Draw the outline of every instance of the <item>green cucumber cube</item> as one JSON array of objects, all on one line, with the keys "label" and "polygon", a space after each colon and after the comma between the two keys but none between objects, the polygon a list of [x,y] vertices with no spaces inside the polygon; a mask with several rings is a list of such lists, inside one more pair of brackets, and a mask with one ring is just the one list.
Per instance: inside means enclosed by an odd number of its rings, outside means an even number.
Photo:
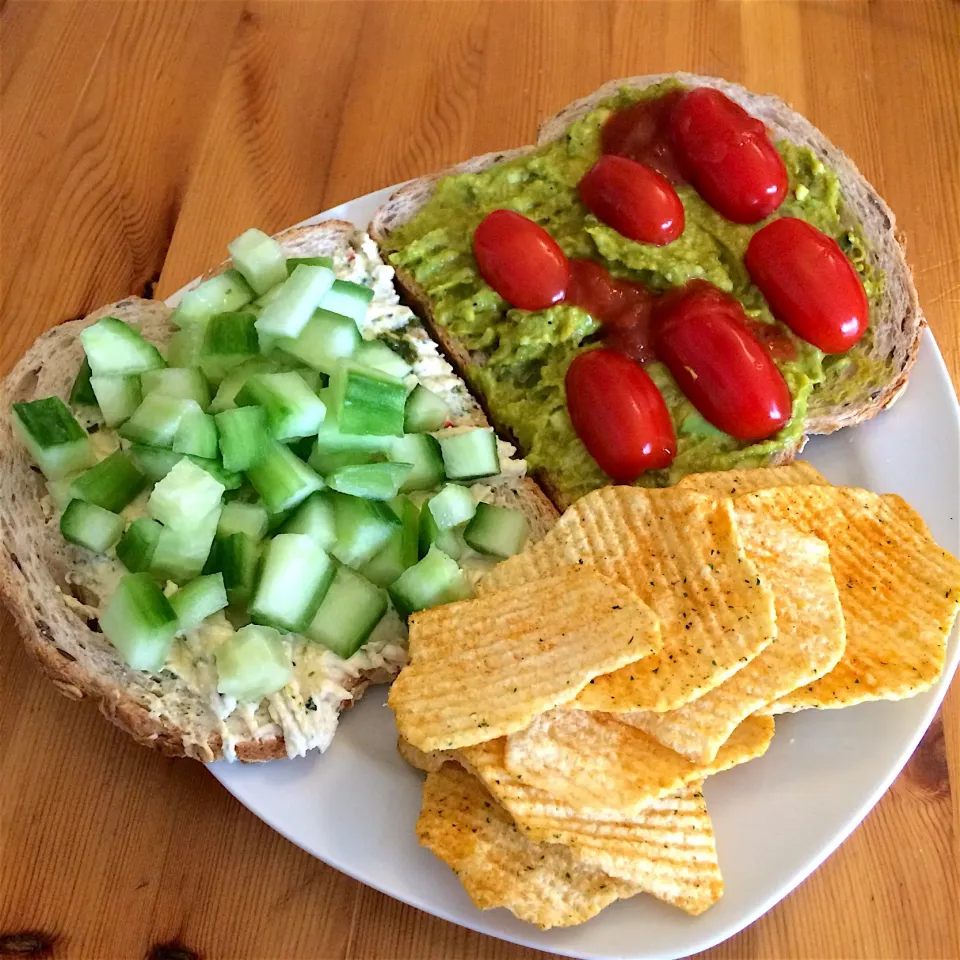
[{"label": "green cucumber cube", "polygon": [[136,573],[123,576],[100,618],[100,628],[129,666],[134,669],[158,672],[163,668],[171,643],[177,631],[176,614],[160,588],[146,573]]},{"label": "green cucumber cube", "polygon": [[330,387],[331,415],[343,433],[360,435],[399,436],[403,433],[404,412],[407,388],[402,381],[381,372],[343,361],[331,376]]},{"label": "green cucumber cube", "polygon": [[389,589],[389,595],[400,616],[408,616],[414,612],[468,597],[473,593],[464,574],[455,561],[433,545],[426,556],[415,565],[406,570]]},{"label": "green cucumber cube", "polygon": [[298,337],[332,285],[335,278],[332,269],[321,266],[298,265],[290,277],[285,279],[278,294],[265,306],[256,322],[258,333],[269,338],[280,337]]},{"label": "green cucumber cube", "polygon": [[166,396],[195,400],[204,411],[211,402],[210,388],[201,370],[197,367],[168,367],[141,373],[142,391],[144,396],[154,393],[160,393]]},{"label": "green cucumber cube", "polygon": [[[140,471],[152,482],[159,482],[184,458],[184,454],[161,448],[132,444],[127,451]],[[228,490],[238,489],[243,484],[243,477],[238,473],[227,471],[218,460],[208,459],[187,455],[187,459],[210,474]]]},{"label": "green cucumber cube", "polygon": [[230,604],[246,604],[252,595],[256,583],[261,553],[261,544],[242,532],[237,532],[219,541],[215,544],[211,557],[214,566],[222,573]]},{"label": "green cucumber cube", "polygon": [[220,451],[225,469],[244,472],[258,464],[272,449],[273,442],[269,432],[266,411],[260,406],[246,406],[223,411],[215,415],[215,422],[218,430]]},{"label": "green cucumber cube", "polygon": [[95,452],[89,437],[59,397],[48,397],[32,401],[13,403],[12,408],[14,429],[18,437],[47,478],[58,479],[96,463]]},{"label": "green cucumber cube", "polygon": [[346,567],[340,566],[337,570],[329,589],[305,632],[310,639],[320,643],[342,659],[347,660],[364,644],[387,610],[388,601],[386,592]]},{"label": "green cucumber cube", "polygon": [[313,470],[295,456],[288,448],[278,441],[274,441],[266,454],[253,466],[246,471],[248,479],[256,490],[269,513],[276,514],[296,506],[312,493],[323,488],[324,482]]},{"label": "green cucumber cube", "polygon": [[214,461],[219,455],[218,433],[214,417],[199,410],[190,410],[185,412],[179,423],[172,447],[173,452],[186,454]]},{"label": "green cucumber cube", "polygon": [[324,404],[297,373],[292,372],[257,374],[250,377],[236,396],[236,402],[239,407],[254,405],[262,407],[266,412],[270,434],[279,440],[291,439],[315,435],[323,422],[327,411]]},{"label": "green cucumber cube", "polygon": [[431,432],[441,429],[450,417],[450,410],[446,402],[435,393],[418,383],[406,399],[404,430],[406,434],[415,434]]},{"label": "green cucumber cube", "polygon": [[330,495],[334,506],[335,526],[337,537],[332,553],[341,562],[358,570],[372,559],[377,552],[384,547],[395,530],[401,526],[401,521],[394,511],[383,501],[374,501],[338,493]]},{"label": "green cucumber cube", "polygon": [[455,560],[459,560],[466,551],[466,545],[462,538],[460,531],[454,528],[441,528],[435,519],[432,512],[425,503],[420,512],[419,521],[419,557],[424,558],[433,545]]},{"label": "green cucumber cube", "polygon": [[198,576],[203,572],[212,548],[222,507],[218,505],[205,516],[199,516],[190,527],[182,529],[164,527],[157,542],[149,572],[157,578],[172,580],[177,583],[183,583]]},{"label": "green cucumber cube", "polygon": [[345,466],[383,461],[395,442],[395,438],[388,436],[346,434],[341,432],[339,427],[329,416],[318,430],[314,447],[308,461],[311,467],[322,475],[327,475]]},{"label": "green cucumber cube", "polygon": [[155,346],[144,339],[139,332],[116,318],[105,317],[81,331],[80,338],[94,376],[138,374],[151,369],[166,366],[165,361]]},{"label": "green cucumber cube", "polygon": [[342,467],[327,476],[326,481],[330,488],[341,493],[373,500],[390,500],[396,497],[413,468],[412,464],[386,462]]},{"label": "green cucumber cube", "polygon": [[281,528],[283,533],[300,534],[310,536],[321,549],[327,552],[332,551],[337,539],[336,532],[335,507],[328,493],[321,491],[312,494],[286,519]]},{"label": "green cucumber cube", "polygon": [[203,412],[195,401],[171,397],[158,393],[153,393],[144,397],[143,401],[133,414],[118,430],[119,435],[133,443],[171,449],[182,418],[187,411]]},{"label": "green cucumber cube", "polygon": [[228,605],[228,601],[223,576],[220,572],[200,577],[185,584],[168,599],[177,617],[179,632],[186,632],[199,626],[205,619]]},{"label": "green cucumber cube", "polygon": [[86,548],[96,553],[103,554],[120,539],[124,525],[123,518],[116,513],[104,509],[92,503],[75,499],[70,501],[60,519],[60,529],[63,536],[67,541]]},{"label": "green cucumber cube", "polygon": [[361,343],[361,338],[356,326],[350,319],[322,309],[317,309],[296,337],[279,337],[276,341],[276,346],[316,370],[330,375],[336,368],[339,362],[353,357]]},{"label": "green cucumber cube", "polygon": [[251,624],[240,629],[217,647],[215,657],[218,675],[218,691],[225,696],[230,696],[241,702],[256,702],[281,689],[292,677],[292,665],[279,633],[270,627]]},{"label": "green cucumber cube", "polygon": [[103,416],[106,426],[110,428],[116,427],[128,419],[142,403],[141,375],[135,374],[117,375],[94,376],[90,377],[90,386]]},{"label": "green cucumber cube", "polygon": [[231,370],[259,354],[260,344],[255,325],[256,318],[253,314],[241,312],[215,315],[207,322],[201,354],[200,367],[207,379],[216,384],[221,383]]},{"label": "green cucumber cube", "polygon": [[133,521],[121,537],[116,549],[117,557],[132,574],[150,570],[156,549],[163,527],[156,521],[148,517],[140,517]]},{"label": "green cucumber cube", "polygon": [[193,322],[172,334],[167,346],[167,361],[169,366],[173,368],[199,368],[201,361],[208,317],[204,319]]},{"label": "green cucumber cube", "polygon": [[406,360],[379,340],[369,340],[362,343],[356,353],[356,362],[364,366],[381,371],[397,379],[402,379],[412,373],[412,367]]},{"label": "green cucumber cube", "polygon": [[75,479],[70,487],[70,495],[79,500],[91,503],[111,512],[118,513],[138,496],[147,486],[148,480],[137,468],[131,457],[121,450],[117,450]]},{"label": "green cucumber cube", "polygon": [[286,268],[288,276],[292,274],[298,265],[315,266],[321,266],[333,269],[334,263],[332,258],[323,256],[317,256],[313,257],[288,257],[286,260]]},{"label": "green cucumber cube", "polygon": [[260,504],[256,504],[234,501],[224,505],[219,520],[216,537],[225,538],[237,533],[244,533],[252,539],[258,541],[266,535],[268,529],[269,517],[265,508]]},{"label": "green cucumber cube", "polygon": [[71,389],[68,402],[72,406],[97,406],[97,400],[90,383],[92,372],[88,360],[85,355]]},{"label": "green cucumber cube", "polygon": [[171,324],[184,329],[197,324],[214,315],[239,310],[254,298],[254,292],[236,269],[227,269],[222,273],[208,279],[183,295],[171,318]]},{"label": "green cucumber cube", "polygon": [[390,587],[406,569],[416,564],[419,558],[418,544],[419,532],[419,508],[406,497],[400,497],[392,506],[399,517],[402,525],[400,529],[395,531],[382,549],[362,568],[361,573],[370,581],[380,587]]},{"label": "green cucumber cube", "polygon": [[342,280],[336,280],[322,302],[321,307],[325,310],[351,319],[358,328],[365,319],[368,305],[373,297],[373,289],[359,284]]},{"label": "green cucumber cube", "polygon": [[521,552],[529,536],[529,522],[525,514],[519,509],[493,505],[485,503],[479,503],[473,518],[467,525],[464,531],[464,540],[472,548],[481,553],[505,559]]},{"label": "green cucumber cube", "polygon": [[435,489],[443,483],[445,476],[439,442],[428,434],[408,434],[394,440],[389,453],[389,459],[393,462],[412,464],[412,469],[404,480],[400,490],[404,492]]},{"label": "green cucumber cube", "polygon": [[256,228],[250,228],[227,245],[235,268],[239,271],[256,294],[260,296],[287,279],[286,257],[282,248],[278,242]]},{"label": "green cucumber cube", "polygon": [[491,428],[477,428],[472,430],[440,437],[439,441],[446,475],[450,480],[474,480],[499,474],[501,470],[496,438]]},{"label": "green cucumber cube", "polygon": [[458,526],[471,520],[476,512],[476,503],[469,489],[449,482],[443,489],[428,501],[427,506],[440,529],[448,529]]},{"label": "green cucumber cube", "polygon": [[185,457],[154,487],[147,504],[148,513],[167,528],[180,532],[191,529],[199,518],[209,515],[212,510],[220,505],[226,487]]}]

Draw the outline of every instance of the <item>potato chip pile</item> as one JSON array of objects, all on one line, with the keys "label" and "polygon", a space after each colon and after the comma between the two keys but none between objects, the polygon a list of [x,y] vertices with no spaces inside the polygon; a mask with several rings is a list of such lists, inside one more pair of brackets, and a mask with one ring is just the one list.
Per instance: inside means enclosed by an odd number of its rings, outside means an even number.
[{"label": "potato chip pile", "polygon": [[808,464],[691,476],[667,490],[607,486],[574,503],[543,540],[493,569],[478,585],[478,598],[424,611],[410,620],[410,661],[389,692],[405,760],[428,773],[417,831],[420,842],[451,866],[479,909],[503,906],[542,928],[582,923],[613,901],[645,892],[695,915],[717,902],[723,891],[713,830],[701,789],[705,778],[765,754],[774,734],[774,714],[813,708],[840,708],[871,700],[907,698],[931,686],[943,670],[948,636],[960,605],[960,562],[937,546],[920,517],[899,497],[831,486]]}]

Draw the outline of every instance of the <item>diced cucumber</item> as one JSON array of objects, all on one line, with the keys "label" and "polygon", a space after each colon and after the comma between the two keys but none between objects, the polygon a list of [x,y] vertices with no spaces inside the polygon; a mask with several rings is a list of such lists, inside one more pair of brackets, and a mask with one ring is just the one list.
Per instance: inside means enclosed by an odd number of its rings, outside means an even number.
[{"label": "diced cucumber", "polygon": [[261,461],[272,448],[272,441],[268,430],[266,410],[258,406],[247,406],[227,410],[216,414],[215,423],[218,430],[220,451],[225,469],[233,471],[247,471]]},{"label": "diced cucumber", "polygon": [[330,387],[331,413],[343,433],[366,435],[402,435],[407,386],[402,381],[375,370],[344,361],[331,376]]},{"label": "diced cucumber", "polygon": [[382,501],[367,500],[343,494],[332,494],[337,539],[331,553],[340,561],[356,569],[363,567],[385,545],[394,531],[401,526],[401,521],[390,507]]},{"label": "diced cucumber", "polygon": [[282,368],[275,358],[257,356],[245,361],[231,370],[229,374],[222,380],[208,410],[214,414],[236,407],[235,397],[248,379],[255,374],[266,372],[277,372]]},{"label": "diced cucumber", "polygon": [[442,458],[438,441],[428,434],[409,434],[394,440],[389,453],[389,459],[394,462],[411,464],[412,468],[400,488],[401,492],[435,489],[445,480]]},{"label": "diced cucumber", "polygon": [[322,644],[342,659],[349,659],[366,641],[387,610],[388,602],[386,592],[344,566],[339,566],[327,593],[306,630],[306,636]]},{"label": "diced cucumber", "polygon": [[326,492],[318,492],[310,495],[284,523],[281,529],[283,533],[300,534],[310,536],[322,550],[328,552],[332,550],[337,541],[334,504]]},{"label": "diced cucumber", "polygon": [[477,428],[467,432],[440,437],[439,439],[446,476],[452,480],[472,480],[499,474],[501,469],[500,465],[496,438],[491,428]]},{"label": "diced cucumber", "polygon": [[243,533],[254,540],[260,540],[266,535],[268,527],[268,515],[266,509],[260,504],[245,503],[237,501],[225,504],[220,516],[216,535],[222,539],[237,533]]},{"label": "diced cucumber", "polygon": [[313,393],[317,393],[328,381],[326,377],[318,371],[307,367],[302,367],[294,371],[304,382]]},{"label": "diced cucumber", "polygon": [[159,586],[145,573],[123,575],[100,618],[100,628],[131,668],[156,672],[162,669],[172,640],[177,630],[176,614]]},{"label": "diced cucumber", "polygon": [[70,488],[71,497],[91,503],[111,512],[118,513],[134,499],[147,486],[148,480],[137,468],[133,460],[125,452],[118,450],[86,471],[74,480]]},{"label": "diced cucumber", "polygon": [[257,374],[249,378],[237,395],[236,402],[239,407],[254,405],[260,406],[265,410],[270,433],[277,439],[282,440],[315,435],[326,415],[326,409],[323,403],[296,372]]},{"label": "diced cucumber", "polygon": [[316,442],[308,462],[319,474],[326,475],[345,466],[356,464],[371,463],[384,460],[396,439],[390,436],[342,434],[338,425],[328,416],[317,432]]},{"label": "diced cucumber", "polygon": [[310,624],[333,578],[334,566],[330,558],[310,536],[296,534],[279,534],[267,543],[258,582],[248,612],[254,622],[291,632],[300,632]]},{"label": "diced cucumber", "polygon": [[167,346],[167,362],[170,367],[179,368],[188,368],[199,367],[202,359],[208,317],[204,319],[191,322],[186,326],[172,334]]},{"label": "diced cucumber", "polygon": [[386,545],[361,569],[362,574],[373,583],[382,587],[387,587],[394,583],[405,570],[417,563],[419,556],[418,548],[419,526],[419,510],[415,504],[406,497],[401,497],[392,506],[400,518],[402,526],[392,534]]},{"label": "diced cucumber", "polygon": [[278,632],[270,627],[251,624],[240,629],[217,647],[215,654],[218,677],[217,689],[221,694],[232,697],[241,702],[256,702],[282,688],[292,677],[292,665]]},{"label": "diced cucumber", "polygon": [[307,462],[315,444],[315,437],[310,436],[287,441],[286,444],[291,451],[300,459]]},{"label": "diced cucumber", "polygon": [[179,632],[185,632],[196,628],[208,617],[228,606],[228,600],[222,574],[217,573],[200,577],[184,585],[168,599],[177,617]]},{"label": "diced cucumber", "polygon": [[124,525],[123,518],[116,513],[104,509],[92,503],[76,499],[70,501],[60,520],[60,530],[66,540],[100,554],[104,553],[120,539]]},{"label": "diced cucumber", "polygon": [[221,508],[218,504],[205,516],[200,516],[188,527],[181,529],[163,527],[151,563],[150,572],[154,577],[172,580],[177,583],[183,583],[198,576],[203,572],[215,538]]},{"label": "diced cucumber", "polygon": [[407,398],[405,410],[404,431],[409,434],[425,433],[438,430],[446,423],[450,416],[450,410],[445,401],[435,393],[418,383]]},{"label": "diced cucumber", "polygon": [[270,337],[298,337],[335,280],[333,271],[328,267],[299,265],[290,276],[284,280],[280,293],[265,306],[256,322],[258,333]]},{"label": "diced cucumber", "polygon": [[[142,402],[141,375],[135,374],[117,375],[94,376],[90,377],[90,385],[107,427],[114,428],[128,419],[136,410]],[[163,367],[156,372],[167,372]]]},{"label": "diced cucumber", "polygon": [[154,393],[160,393],[167,396],[195,400],[204,411],[209,406],[211,399],[210,388],[201,370],[197,367],[169,367],[145,372],[141,375],[142,391],[144,396]]},{"label": "diced cucumber", "polygon": [[200,366],[205,376],[213,383],[219,384],[231,370],[259,354],[260,344],[255,325],[256,319],[252,314],[245,312],[214,315],[207,323],[201,355]]},{"label": "diced cucumber", "polygon": [[172,445],[182,418],[187,411],[203,412],[195,401],[171,397],[158,393],[154,393],[146,396],[133,414],[118,430],[119,435],[133,443],[170,449]]},{"label": "diced cucumber", "polygon": [[449,482],[443,489],[428,501],[427,506],[440,529],[449,529],[471,520],[476,512],[476,503],[471,493],[467,488]]},{"label": "diced cucumber", "polygon": [[350,319],[322,309],[317,309],[296,338],[283,336],[277,339],[275,345],[312,368],[329,375],[336,369],[339,362],[353,357],[362,341],[356,326]]},{"label": "diced cucumber", "polygon": [[419,554],[421,558],[425,557],[431,548],[435,546],[454,560],[459,560],[466,551],[466,546],[459,531],[455,529],[445,529],[440,527],[435,519],[432,512],[425,503],[420,512],[419,522]]},{"label": "diced cucumber", "polygon": [[239,271],[256,294],[260,297],[273,287],[285,281],[287,277],[286,258],[282,247],[277,241],[255,228],[250,228],[227,245],[235,268]]},{"label": "diced cucumber", "polygon": [[356,353],[356,362],[364,366],[378,370],[398,379],[402,379],[411,373],[412,367],[406,360],[379,340],[370,340],[362,342]]},{"label": "diced cucumber", "polygon": [[247,477],[257,491],[269,513],[275,514],[297,505],[313,492],[324,487],[323,480],[281,443],[275,440],[265,456],[246,471]]},{"label": "diced cucumber", "polygon": [[335,266],[331,257],[317,256],[315,257],[288,257],[286,260],[286,270],[288,276],[292,274],[298,265],[317,266],[322,266],[331,269]]},{"label": "diced cucumber", "polygon": [[[127,451],[140,471],[152,482],[160,481],[184,458],[183,454],[166,449],[133,444]],[[244,478],[238,473],[227,471],[218,461],[187,455],[187,459],[210,474],[228,490],[235,490],[241,487]]]},{"label": "diced cucumber", "polygon": [[152,564],[154,554],[163,528],[158,522],[148,517],[140,517],[133,521],[121,537],[116,549],[117,557],[131,573],[148,571]]},{"label": "diced cucumber", "polygon": [[206,459],[214,460],[219,456],[218,433],[214,417],[199,410],[191,410],[184,413],[175,435],[172,448],[174,452],[188,454]]},{"label": "diced cucumber", "polygon": [[405,571],[389,589],[390,598],[401,616],[408,616],[414,612],[470,596],[472,592],[464,574],[455,561],[433,545],[422,560]]},{"label": "diced cucumber", "polygon": [[229,269],[220,274],[212,277],[186,293],[182,298],[171,317],[171,323],[184,329],[216,314],[237,311],[251,301],[254,297],[254,292],[236,269]]},{"label": "diced cucumber", "polygon": [[476,551],[503,559],[513,556],[521,552],[529,536],[529,522],[526,516],[520,509],[479,503],[474,517],[467,525],[464,531],[464,538],[467,544]]},{"label": "diced cucumber", "polygon": [[97,406],[97,400],[90,383],[92,373],[88,359],[84,356],[70,392],[69,399],[70,406]]},{"label": "diced cucumber", "polygon": [[241,531],[216,542],[211,555],[214,565],[222,573],[230,604],[246,604],[253,594],[258,572],[262,545]]},{"label": "diced cucumber", "polygon": [[403,483],[413,469],[412,464],[386,462],[342,467],[327,476],[326,480],[329,487],[341,493],[373,500],[389,500],[395,497],[403,487]]},{"label": "diced cucumber", "polygon": [[337,279],[321,303],[323,309],[346,317],[352,320],[358,328],[365,318],[368,304],[373,299],[373,290],[363,285]]},{"label": "diced cucumber", "polygon": [[212,510],[220,505],[225,487],[204,470],[184,457],[154,488],[147,503],[148,513],[166,527],[179,533],[193,528],[199,518],[209,515]]},{"label": "diced cucumber", "polygon": [[92,374],[96,376],[141,373],[147,370],[165,366],[165,361],[155,346],[144,339],[139,332],[116,318],[105,317],[81,331],[80,338],[91,367]]},{"label": "diced cucumber", "polygon": [[14,430],[26,449],[47,478],[56,479],[85,468],[96,462],[96,456],[89,437],[59,397],[48,397],[32,401],[12,404]]}]

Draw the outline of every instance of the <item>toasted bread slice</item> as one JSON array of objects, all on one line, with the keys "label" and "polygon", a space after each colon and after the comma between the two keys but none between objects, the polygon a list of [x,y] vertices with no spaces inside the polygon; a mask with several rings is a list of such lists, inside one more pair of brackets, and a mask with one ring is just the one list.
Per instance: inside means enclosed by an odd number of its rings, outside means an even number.
[{"label": "toasted bread slice", "polygon": [[[175,756],[187,756],[206,761],[227,757],[250,761],[267,760],[327,746],[335,729],[339,712],[358,698],[370,683],[389,682],[406,659],[403,645],[377,635],[348,663],[321,651],[313,654],[328,675],[309,701],[306,690],[282,692],[282,702],[261,701],[254,710],[236,710],[222,719],[214,708],[217,697],[202,694],[188,679],[165,670],[157,675],[129,669],[99,629],[97,616],[123,569],[117,561],[96,561],[90,553],[64,541],[43,479],[12,432],[10,403],[51,395],[67,397],[83,355],[78,332],[103,316],[114,316],[137,325],[147,339],[162,347],[171,333],[170,308],[159,302],[129,298],[42,334],[0,387],[0,593],[14,616],[28,649],[65,696],[95,701],[106,716],[140,742]],[[332,255],[339,275],[348,275],[362,251],[363,235],[350,223],[332,221],[312,227],[289,230],[277,236],[291,256]],[[485,425],[481,410],[430,342],[420,323],[395,300],[391,304],[380,301],[380,306],[430,360],[434,377],[445,378],[457,423]],[[557,517],[551,504],[530,479],[520,476],[494,489],[496,501],[521,507],[529,517],[533,539],[541,537]],[[380,281],[390,290],[388,273]],[[377,253],[367,238],[367,252]]]},{"label": "toasted bread slice", "polygon": [[[611,81],[586,97],[570,104],[541,124],[537,144],[479,156],[438,173],[412,180],[395,193],[375,214],[369,229],[379,243],[416,215],[432,197],[438,181],[452,174],[480,171],[523,155],[564,135],[569,125],[623,88],[643,89],[671,77],[686,85],[716,87],[768,126],[775,139],[785,138],[795,144],[811,148],[837,174],[845,202],[844,215],[852,224],[859,223],[869,244],[871,263],[887,275],[882,300],[870,319],[875,332],[869,359],[883,361],[888,373],[883,381],[850,385],[850,371],[832,377],[814,389],[809,402],[803,438],[777,454],[772,463],[790,463],[803,447],[807,434],[827,434],[869,419],[890,405],[901,395],[916,357],[925,322],[892,211],[846,155],[808,121],[777,97],[757,94],[726,80],[683,73],[641,76]],[[458,369],[463,372],[471,362],[483,362],[483,356],[471,357],[449,332],[432,322],[429,298],[406,272],[398,269],[397,278],[405,294]],[[561,509],[567,505],[545,470],[537,478]]]}]

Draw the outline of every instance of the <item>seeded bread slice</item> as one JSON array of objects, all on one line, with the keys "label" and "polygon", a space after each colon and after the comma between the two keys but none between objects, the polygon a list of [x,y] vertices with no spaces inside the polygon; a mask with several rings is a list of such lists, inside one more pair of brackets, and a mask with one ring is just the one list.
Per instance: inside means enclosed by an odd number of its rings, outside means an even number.
[{"label": "seeded bread slice", "polygon": [[[586,97],[570,104],[541,124],[537,146],[562,137],[571,123],[623,88],[643,89],[671,77],[686,85],[716,87],[766,124],[776,139],[785,138],[798,145],[809,147],[836,171],[846,203],[844,214],[852,223],[859,222],[870,245],[872,263],[887,274],[883,298],[871,321],[875,331],[870,358],[885,361],[889,372],[882,382],[863,383],[853,390],[842,380],[855,374],[854,368],[817,388],[811,397],[804,433],[825,434],[868,420],[890,405],[901,395],[916,357],[925,323],[893,213],[848,157],[809,122],[777,97],[757,94],[726,80],[683,73],[641,76],[611,81]],[[456,173],[476,172],[523,155],[536,147],[532,146],[486,154],[434,174],[413,180],[396,192],[375,214],[368,230],[379,243],[395,230],[412,219],[429,201],[439,180]],[[398,270],[397,277],[403,291],[458,370],[465,371],[468,362],[483,363],[483,355],[469,357],[462,346],[432,320],[429,299],[406,271]],[[805,436],[796,445],[776,455],[777,463],[790,462],[802,448]],[[537,478],[562,508],[548,473],[542,473]]]},{"label": "seeded bread slice", "polygon": [[[208,761],[225,757],[224,728],[207,701],[182,678],[129,669],[100,630],[97,617],[113,585],[88,552],[63,540],[43,479],[12,432],[10,404],[54,394],[66,399],[83,356],[79,331],[104,316],[114,316],[138,326],[148,340],[162,347],[171,333],[170,308],[159,302],[130,298],[102,308],[82,319],[62,324],[41,336],[0,386],[0,595],[14,616],[26,646],[61,692],[74,699],[92,699],[107,717],[141,743],[168,754]],[[404,662],[403,648],[391,643],[370,655],[307,712],[302,702],[293,706],[295,724],[335,723],[338,712],[358,699],[369,684],[390,682]],[[230,717],[226,732],[236,758],[246,761],[262,761],[287,756],[287,745],[265,702],[260,703],[249,718]],[[291,255],[331,255],[340,263],[360,241],[354,225],[336,221],[277,235]],[[496,490],[497,501],[522,507],[530,519],[533,538],[539,539],[557,518],[553,507],[531,480],[524,478]],[[471,398],[463,416],[471,423],[486,422]],[[417,320],[410,336],[426,337]]]}]

